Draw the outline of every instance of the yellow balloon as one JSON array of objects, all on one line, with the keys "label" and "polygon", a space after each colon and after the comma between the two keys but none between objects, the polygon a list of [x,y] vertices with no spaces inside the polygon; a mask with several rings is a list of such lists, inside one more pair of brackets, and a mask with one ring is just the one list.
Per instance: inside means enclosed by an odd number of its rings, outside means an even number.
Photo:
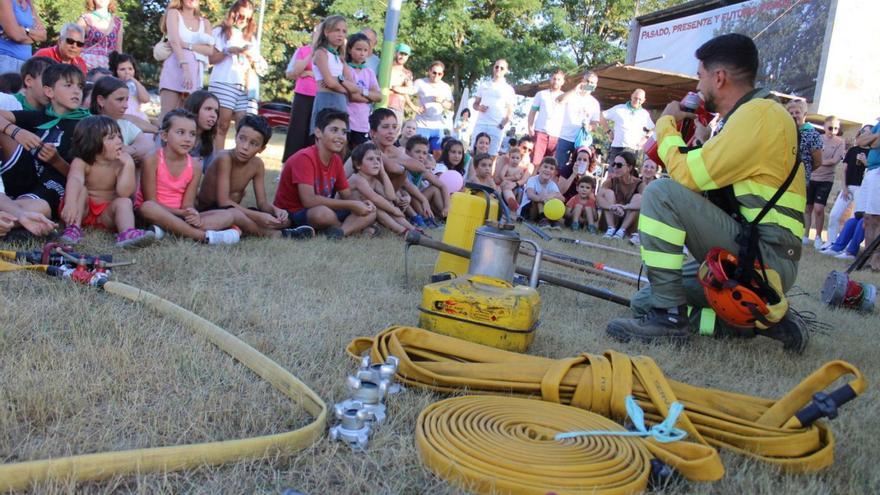
[{"label": "yellow balloon", "polygon": [[563,217],[565,210],[565,205],[561,200],[557,199],[551,199],[544,204],[544,214],[546,218],[552,221],[556,221]]}]

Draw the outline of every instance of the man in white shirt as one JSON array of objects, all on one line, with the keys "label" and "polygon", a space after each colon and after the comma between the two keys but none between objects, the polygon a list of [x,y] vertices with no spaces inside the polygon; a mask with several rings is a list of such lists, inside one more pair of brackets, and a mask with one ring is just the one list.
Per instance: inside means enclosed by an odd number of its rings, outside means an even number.
[{"label": "man in white shirt", "polygon": [[575,142],[578,134],[583,126],[590,134],[601,119],[601,111],[599,102],[591,95],[598,85],[598,75],[592,71],[587,71],[580,82],[575,87],[559,96],[556,101],[564,105],[562,123],[555,156],[558,164],[559,175],[566,178],[572,173],[569,165],[571,153],[576,151]]},{"label": "man in white shirt", "polygon": [[434,155],[435,159],[440,159],[441,141],[444,135],[444,130],[448,128],[445,113],[453,109],[453,96],[450,86],[442,80],[446,66],[441,61],[434,61],[429,68],[427,78],[418,79],[413,86],[418,100],[419,111],[415,119],[417,133],[428,139],[430,150]]},{"label": "man in white shirt", "polygon": [[604,120],[603,125],[608,133],[612,133],[608,126],[607,122],[613,122],[613,140],[609,151],[608,162],[612,163],[615,157],[624,151],[630,151],[637,155],[643,144],[648,132],[654,129],[654,124],[648,111],[643,108],[645,100],[645,91],[640,88],[633,91],[629,102],[617,105],[603,112]]},{"label": "man in white shirt", "polygon": [[481,84],[477,91],[474,103],[474,108],[478,114],[472,134],[474,140],[481,132],[490,135],[490,146],[489,153],[493,158],[497,156],[502,143],[505,128],[510,121],[516,100],[516,96],[513,87],[505,81],[505,76],[508,71],[508,62],[504,59],[498,59],[493,66],[493,77],[491,81]]},{"label": "man in white shirt", "polygon": [[528,134],[534,138],[534,148],[531,158],[533,164],[537,167],[546,155],[554,156],[556,150],[558,138],[562,123],[563,106],[556,99],[563,94],[562,89],[565,79],[565,73],[558,69],[551,75],[549,89],[539,91],[534,97],[527,120],[528,126]]}]

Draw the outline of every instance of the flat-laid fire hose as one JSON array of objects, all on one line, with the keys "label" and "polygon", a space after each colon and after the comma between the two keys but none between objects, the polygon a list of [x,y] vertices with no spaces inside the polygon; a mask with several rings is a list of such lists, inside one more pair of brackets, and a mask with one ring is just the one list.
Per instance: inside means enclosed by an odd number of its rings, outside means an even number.
[{"label": "flat-laid fire hose", "polygon": [[[150,293],[122,283],[108,282],[102,286],[106,292],[143,304],[162,315],[176,320],[213,344],[247,367],[309,413],[314,419],[311,423],[295,431],[257,437],[205,443],[90,454],[0,465],[0,490],[26,490],[33,484],[51,479],[80,481],[105,479],[113,476],[160,471],[170,471],[262,458],[275,452],[293,454],[310,446],[322,436],[325,428],[327,411],[324,401],[306,385],[281,366],[220,327],[175,304]],[[0,261],[0,271],[23,269],[47,270],[45,266],[31,265],[17,265]]]},{"label": "flat-laid fire hose", "polygon": [[[731,450],[778,466],[790,472],[811,472],[832,465],[834,438],[828,427],[817,419],[837,416],[837,407],[865,391],[868,383],[856,367],[843,361],[831,361],[819,368],[783,397],[775,401],[716,389],[698,387],[667,379],[653,360],[645,356],[630,356],[613,351],[558,360],[505,351],[411,327],[390,327],[372,338],[357,338],[348,345],[348,352],[358,359],[367,352],[374,361],[381,361],[392,355],[399,359],[398,378],[404,384],[448,393],[465,391],[475,394],[517,395],[575,406],[621,422],[626,418],[625,397],[632,394],[650,423],[659,423],[668,415],[670,405],[676,400],[685,406],[676,426],[688,433],[688,441],[662,444],[649,440],[644,442],[651,453],[692,480],[714,481],[723,475],[723,467],[714,447]],[[830,393],[822,392],[839,379],[852,374],[852,380]]]}]

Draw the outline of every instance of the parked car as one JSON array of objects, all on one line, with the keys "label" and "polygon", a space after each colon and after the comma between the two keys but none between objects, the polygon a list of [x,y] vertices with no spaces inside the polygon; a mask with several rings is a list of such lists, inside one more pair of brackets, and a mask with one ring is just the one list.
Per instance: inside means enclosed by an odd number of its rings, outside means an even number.
[{"label": "parked car", "polygon": [[267,119],[274,132],[286,132],[290,122],[291,105],[287,103],[277,102],[264,102],[259,104],[258,114]]}]

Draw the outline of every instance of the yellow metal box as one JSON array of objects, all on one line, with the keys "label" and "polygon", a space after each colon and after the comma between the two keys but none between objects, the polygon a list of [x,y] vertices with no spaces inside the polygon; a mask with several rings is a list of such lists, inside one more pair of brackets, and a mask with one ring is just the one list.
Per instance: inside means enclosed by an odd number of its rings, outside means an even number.
[{"label": "yellow metal box", "polygon": [[526,286],[514,286],[503,280],[476,275],[468,275],[427,285],[423,288],[423,297],[420,309],[420,328],[505,350],[524,352],[531,343],[539,323],[541,301],[537,290]]}]

